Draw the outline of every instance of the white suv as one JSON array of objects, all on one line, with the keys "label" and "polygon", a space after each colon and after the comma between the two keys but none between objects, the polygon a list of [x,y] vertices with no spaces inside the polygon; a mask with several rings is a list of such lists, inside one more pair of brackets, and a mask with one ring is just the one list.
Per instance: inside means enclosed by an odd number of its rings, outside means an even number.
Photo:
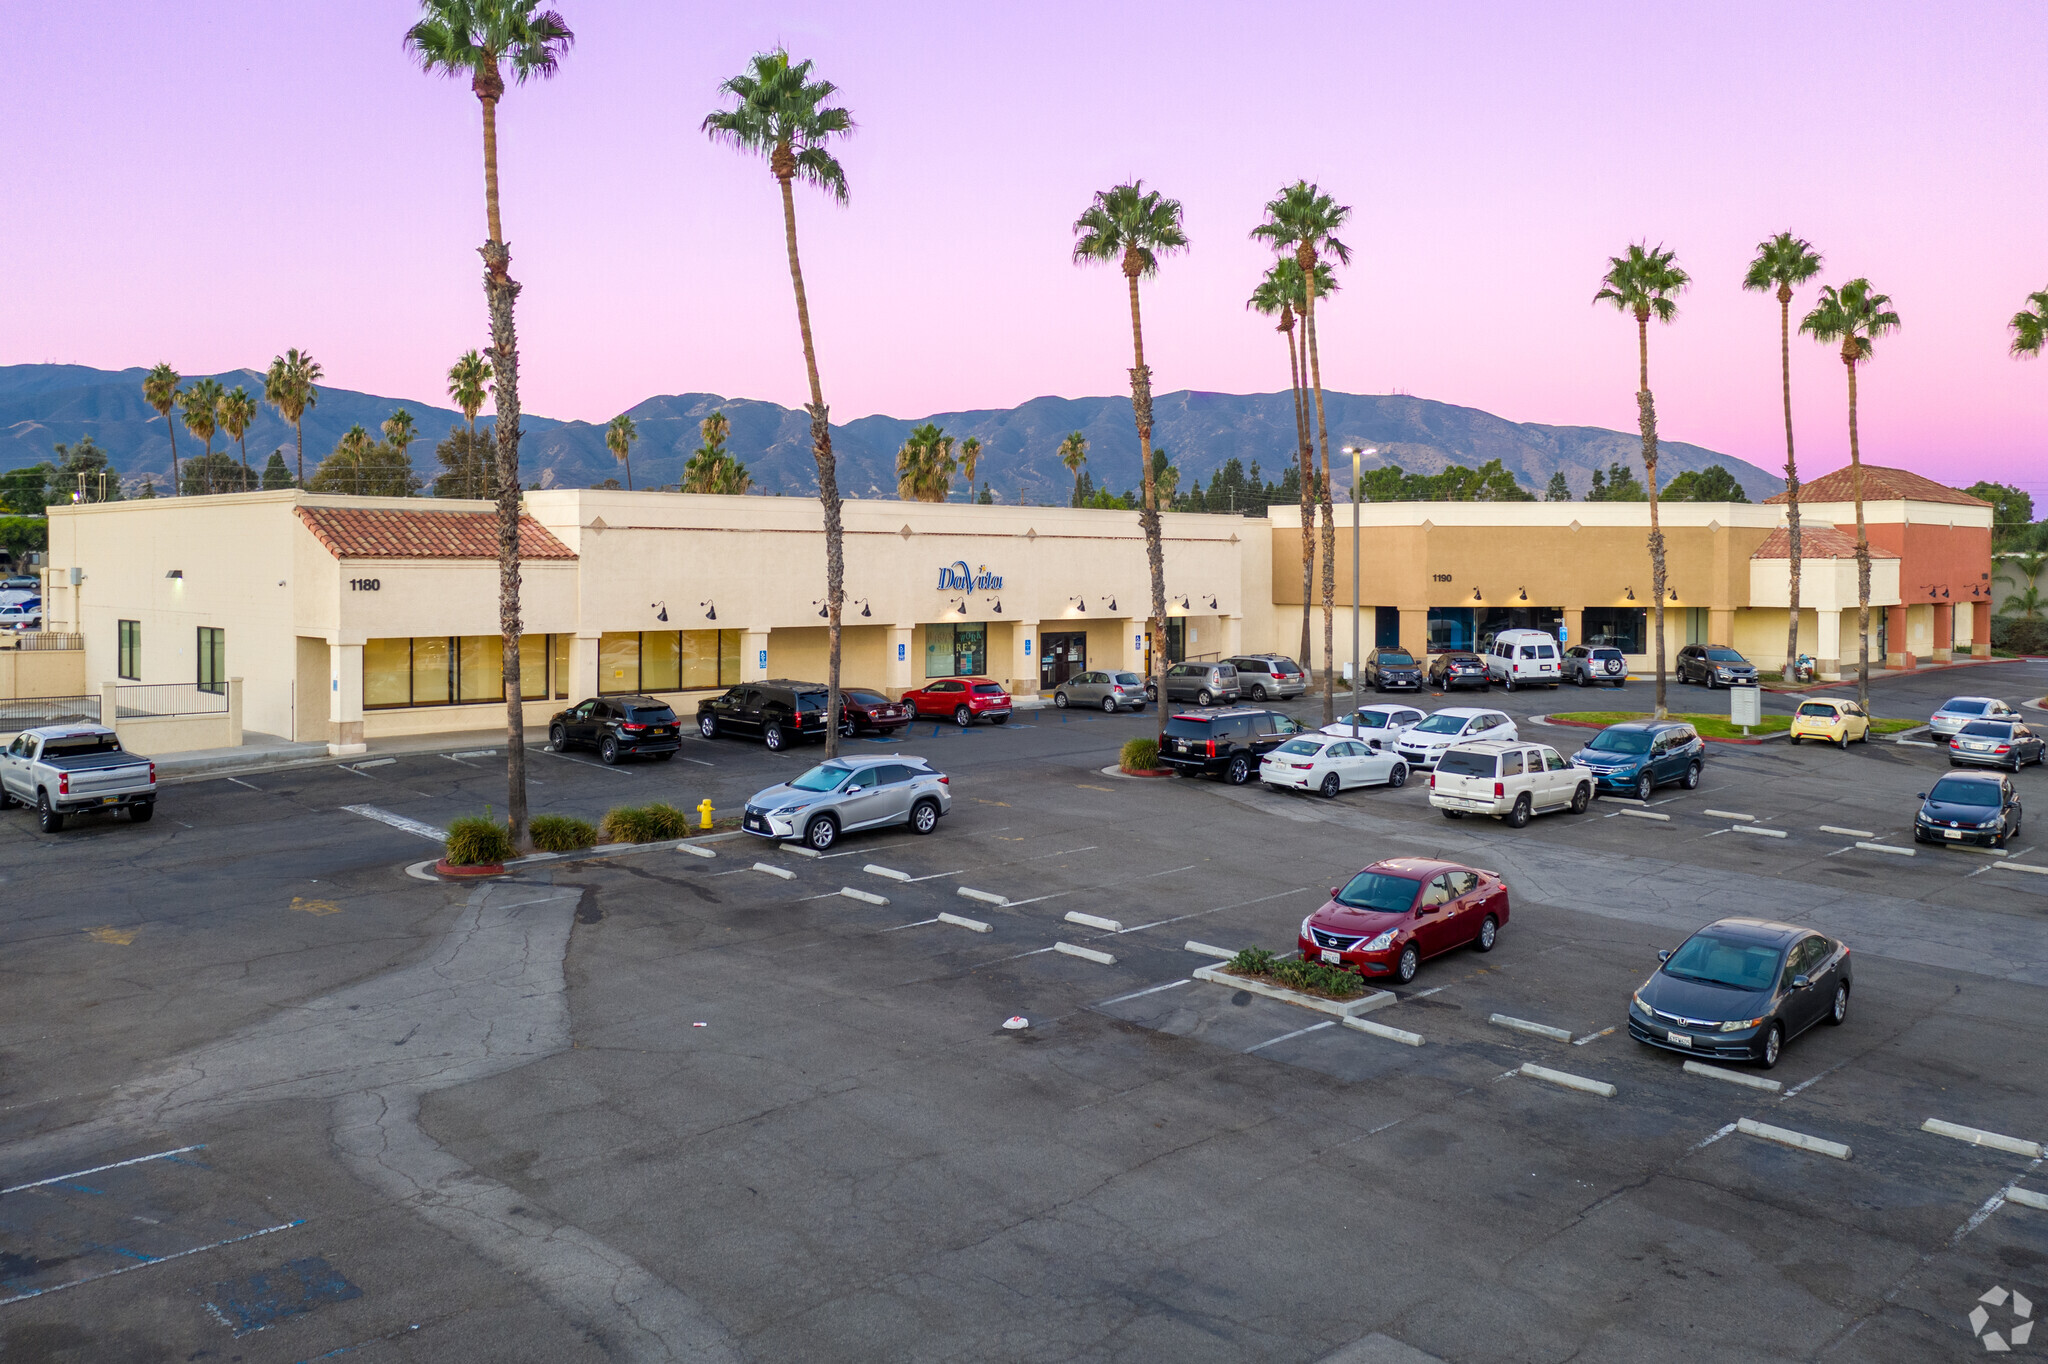
[{"label": "white suv", "polygon": [[1449,707],[1438,711],[1401,733],[1395,747],[1398,754],[1414,769],[1432,770],[1443,752],[1453,745],[1480,740],[1516,741],[1519,734],[1513,721],[1503,713],[1479,708]]},{"label": "white suv", "polygon": [[1556,637],[1542,630],[1514,629],[1503,631],[1495,638],[1486,656],[1489,680],[1513,692],[1518,686],[1537,685],[1558,686],[1561,679],[1559,649]]},{"label": "white suv", "polygon": [[1444,751],[1430,779],[1430,804],[1452,820],[1474,813],[1501,818],[1511,827],[1524,827],[1533,813],[1560,810],[1583,814],[1595,796],[1594,782],[1584,769],[1574,768],[1551,747],[1509,742],[1457,743]]}]

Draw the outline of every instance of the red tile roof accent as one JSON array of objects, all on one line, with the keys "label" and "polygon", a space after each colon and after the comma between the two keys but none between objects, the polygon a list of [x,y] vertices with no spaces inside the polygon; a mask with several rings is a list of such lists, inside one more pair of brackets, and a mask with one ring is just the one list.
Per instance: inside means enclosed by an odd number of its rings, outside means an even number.
[{"label": "red tile roof accent", "polygon": [[[494,512],[407,510],[301,505],[295,510],[314,536],[336,559],[496,559],[498,555],[498,525]],[[577,556],[529,515],[520,517],[520,557],[529,560],[574,560]]]},{"label": "red tile roof accent", "polygon": [[[1971,495],[1907,470],[1864,464],[1863,469],[1863,488],[1865,501],[1886,501],[1907,500],[1975,506],[1992,505]],[[1852,471],[1847,466],[1800,485],[1799,502],[1853,502]],[[1785,492],[1765,499],[1766,504],[1785,504],[1791,500]]]},{"label": "red tile roof accent", "polygon": [[[1801,533],[1801,559],[1853,559],[1856,549],[1854,535],[1831,527],[1803,525]],[[1752,559],[1790,559],[1790,533],[1788,527],[1778,527],[1751,554]],[[1872,559],[1898,559],[1900,555],[1872,544],[1870,551]]]}]

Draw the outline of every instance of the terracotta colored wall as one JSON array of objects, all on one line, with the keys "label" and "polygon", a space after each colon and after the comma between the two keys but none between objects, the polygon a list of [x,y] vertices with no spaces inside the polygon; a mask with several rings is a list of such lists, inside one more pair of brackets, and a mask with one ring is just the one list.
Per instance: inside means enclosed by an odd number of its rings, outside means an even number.
[{"label": "terracotta colored wall", "polygon": [[[1901,557],[1899,590],[1901,600],[1908,604],[1947,600],[1951,605],[1981,599],[1972,595],[1972,588],[1988,593],[1991,586],[1991,533],[1987,527],[1889,523],[1870,523],[1867,528],[1871,544],[1895,552]],[[1853,536],[1855,527],[1852,522],[1839,528]],[[1944,599],[1940,594],[1944,587],[1950,594]]]}]

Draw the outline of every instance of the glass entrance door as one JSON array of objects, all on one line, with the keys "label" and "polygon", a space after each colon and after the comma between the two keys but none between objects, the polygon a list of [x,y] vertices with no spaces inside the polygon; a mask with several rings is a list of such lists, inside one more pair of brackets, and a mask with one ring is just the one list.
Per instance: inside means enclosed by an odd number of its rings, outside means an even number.
[{"label": "glass entrance door", "polygon": [[1040,637],[1041,665],[1040,691],[1049,691],[1086,669],[1087,637],[1085,632],[1042,632]]}]

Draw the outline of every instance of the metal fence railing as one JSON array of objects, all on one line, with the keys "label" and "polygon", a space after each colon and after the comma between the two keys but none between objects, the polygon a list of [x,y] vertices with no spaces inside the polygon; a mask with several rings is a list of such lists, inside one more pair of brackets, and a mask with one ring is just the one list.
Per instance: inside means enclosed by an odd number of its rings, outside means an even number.
[{"label": "metal fence railing", "polygon": [[219,692],[205,691],[192,684],[129,684],[116,687],[117,719],[213,714],[225,714],[229,708],[225,689]]},{"label": "metal fence railing", "polygon": [[97,695],[80,696],[15,698],[0,700],[0,733],[13,733],[50,724],[73,723],[99,723],[101,715],[101,697]]},{"label": "metal fence railing", "polygon": [[69,650],[82,650],[84,646],[83,635],[37,631],[24,631],[0,637],[0,648],[10,647],[28,651]]}]

